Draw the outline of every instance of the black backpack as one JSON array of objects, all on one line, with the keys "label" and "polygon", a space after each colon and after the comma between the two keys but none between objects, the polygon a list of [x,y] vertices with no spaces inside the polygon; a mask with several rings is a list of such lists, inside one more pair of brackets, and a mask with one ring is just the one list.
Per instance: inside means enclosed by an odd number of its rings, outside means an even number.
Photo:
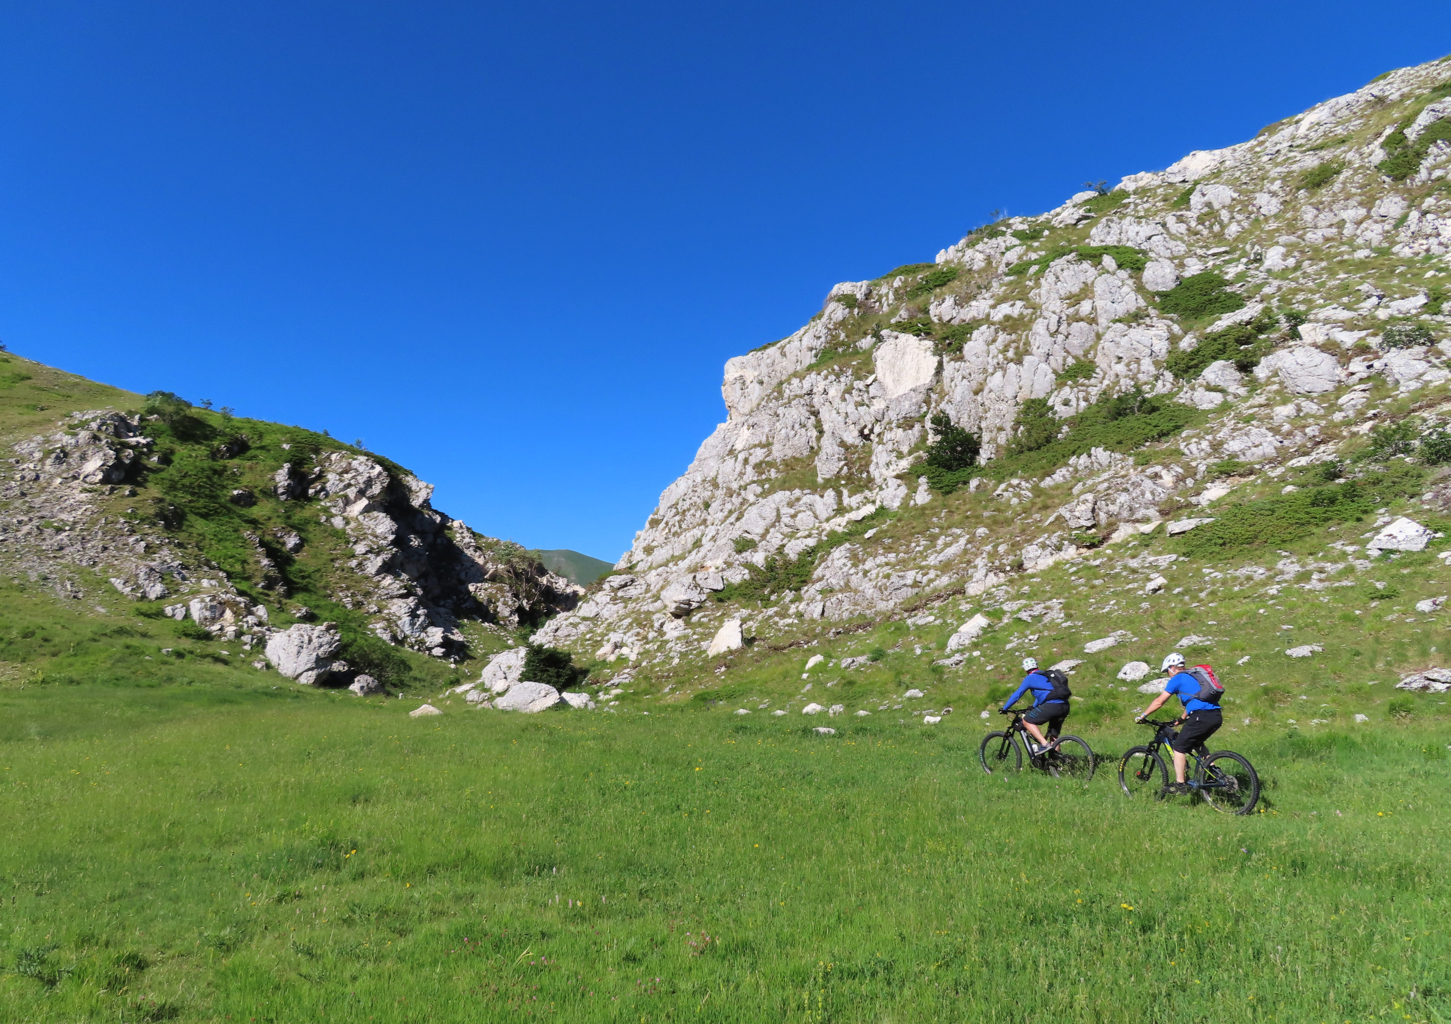
[{"label": "black backpack", "polygon": [[1052,684],[1053,688],[1044,701],[1060,701],[1067,702],[1072,695],[1067,676],[1063,671],[1055,668],[1045,669],[1037,672]]},{"label": "black backpack", "polygon": [[1199,685],[1199,691],[1194,698],[1210,704],[1218,705],[1224,693],[1224,687],[1217,679],[1211,667],[1207,665],[1189,666],[1182,670],[1190,675]]}]

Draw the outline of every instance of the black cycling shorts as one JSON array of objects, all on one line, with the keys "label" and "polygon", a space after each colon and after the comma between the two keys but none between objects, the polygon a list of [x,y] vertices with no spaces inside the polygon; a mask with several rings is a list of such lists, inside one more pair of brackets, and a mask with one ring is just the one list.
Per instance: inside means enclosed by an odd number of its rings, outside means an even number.
[{"label": "black cycling shorts", "polygon": [[1170,743],[1171,749],[1177,752],[1187,754],[1193,751],[1219,730],[1223,723],[1222,712],[1218,710],[1200,710],[1190,713],[1177,735]]},{"label": "black cycling shorts", "polygon": [[1030,710],[1024,717],[1025,722],[1040,726],[1049,725],[1048,734],[1056,735],[1061,727],[1070,710],[1067,702],[1042,703]]}]

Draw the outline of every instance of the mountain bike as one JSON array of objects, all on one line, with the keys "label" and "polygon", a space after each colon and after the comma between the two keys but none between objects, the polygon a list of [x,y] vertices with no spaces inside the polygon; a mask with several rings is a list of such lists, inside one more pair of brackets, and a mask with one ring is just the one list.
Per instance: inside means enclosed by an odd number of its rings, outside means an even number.
[{"label": "mountain bike", "polygon": [[1046,772],[1054,778],[1065,778],[1086,786],[1093,776],[1096,766],[1095,757],[1088,744],[1080,737],[1069,735],[1057,737],[1058,746],[1045,752],[1033,753],[1031,739],[1022,722],[1025,710],[998,711],[1012,718],[1006,730],[990,732],[982,741],[979,751],[980,764],[988,775],[1022,770],[1023,747],[1028,749],[1030,766]]},{"label": "mountain bike", "polygon": [[[1221,750],[1210,754],[1202,744],[1189,754],[1194,763],[1186,774],[1190,795],[1196,794],[1215,809],[1224,813],[1243,815],[1251,813],[1258,800],[1260,787],[1256,771],[1245,757],[1233,751]],[[1174,739],[1176,722],[1145,720],[1141,723],[1155,728],[1155,735],[1150,744],[1132,747],[1121,758],[1118,775],[1121,788],[1128,797],[1149,793],[1159,800],[1166,799],[1170,776],[1158,749]]]}]

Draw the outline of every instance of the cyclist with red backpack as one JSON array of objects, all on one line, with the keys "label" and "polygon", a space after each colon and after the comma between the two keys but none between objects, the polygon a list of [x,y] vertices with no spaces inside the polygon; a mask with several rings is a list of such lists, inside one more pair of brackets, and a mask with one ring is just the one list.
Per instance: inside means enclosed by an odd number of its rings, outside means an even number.
[{"label": "cyclist with red backpack", "polygon": [[[1063,723],[1070,711],[1069,698],[1071,694],[1066,675],[1059,669],[1039,670],[1036,658],[1026,657],[1022,663],[1026,676],[1018,688],[1004,703],[1001,711],[1006,712],[1026,693],[1032,692],[1034,706],[1022,719],[1024,726],[1038,744],[1038,750],[1030,749],[1030,754],[1038,756],[1056,747]],[[1043,725],[1048,725],[1048,736],[1041,730]]]},{"label": "cyclist with red backpack", "polygon": [[1149,717],[1173,696],[1178,696],[1184,707],[1181,729],[1170,745],[1176,780],[1168,789],[1169,794],[1182,794],[1186,792],[1187,754],[1203,743],[1222,726],[1222,713],[1219,705],[1224,689],[1208,664],[1186,668],[1184,656],[1176,652],[1168,655],[1162,662],[1161,671],[1169,676],[1163,690],[1135,720],[1140,722]]}]

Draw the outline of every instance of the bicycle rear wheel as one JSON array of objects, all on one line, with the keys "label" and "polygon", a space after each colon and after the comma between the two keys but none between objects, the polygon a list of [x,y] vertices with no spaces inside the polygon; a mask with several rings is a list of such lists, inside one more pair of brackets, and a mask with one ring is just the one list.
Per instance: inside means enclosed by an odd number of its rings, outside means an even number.
[{"label": "bicycle rear wheel", "polygon": [[1207,804],[1224,813],[1246,815],[1252,812],[1259,795],[1259,782],[1256,771],[1244,756],[1231,751],[1218,751],[1203,758],[1200,774],[1200,793]]},{"label": "bicycle rear wheel", "polygon": [[1084,786],[1088,784],[1094,773],[1096,766],[1096,760],[1087,742],[1076,736],[1066,735],[1059,738],[1059,747],[1044,758],[1048,772],[1055,778],[1067,779]]},{"label": "bicycle rear wheel", "polygon": [[1020,771],[1022,766],[1022,752],[1014,737],[1002,731],[988,733],[980,745],[979,756],[981,765],[986,774],[1003,773],[1010,771]]},{"label": "bicycle rear wheel", "polygon": [[1121,758],[1118,774],[1120,785],[1125,795],[1130,797],[1143,796],[1159,799],[1168,784],[1168,773],[1162,758],[1148,746],[1137,746],[1128,750]]}]

